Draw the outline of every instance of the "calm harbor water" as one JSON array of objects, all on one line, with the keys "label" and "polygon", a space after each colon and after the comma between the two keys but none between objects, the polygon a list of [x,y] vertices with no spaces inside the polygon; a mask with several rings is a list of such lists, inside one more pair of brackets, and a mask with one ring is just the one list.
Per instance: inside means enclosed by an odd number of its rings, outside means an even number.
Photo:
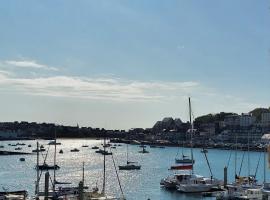
[{"label": "calm harbor water", "polygon": [[[174,162],[175,157],[178,151],[181,153],[182,149],[175,147],[167,147],[163,149],[146,147],[151,152],[147,154],[141,154],[137,152],[141,149],[136,145],[129,145],[129,156],[131,161],[138,161],[142,166],[141,170],[135,171],[120,171],[119,174],[124,193],[128,200],[134,200],[145,199],[158,200],[195,199],[202,199],[201,195],[186,195],[162,189],[159,184],[160,180],[172,173],[168,169]],[[87,186],[92,187],[98,184],[101,189],[102,181],[102,176],[103,156],[94,152],[91,147],[96,145],[101,146],[102,140],[63,139],[65,140],[57,140],[63,144],[57,146],[57,164],[61,167],[57,172],[57,180],[63,182],[72,182],[73,185],[77,185],[82,178],[82,167],[84,161],[85,163],[85,181]],[[36,179],[36,172],[34,168],[36,161],[36,154],[27,155],[0,156],[0,192],[3,188],[11,190],[22,190],[26,189],[30,194],[34,194],[34,183]],[[229,181],[233,181],[235,167],[234,166],[235,155],[233,151],[223,150],[209,149],[208,157],[215,177],[223,179],[223,168],[227,163],[231,153],[231,158],[228,170]],[[120,191],[111,156],[106,156],[106,161],[107,165],[106,172],[107,177],[106,186],[106,192],[112,195],[120,196]],[[263,180],[263,153],[255,152],[250,152],[250,173],[254,175],[259,158],[261,160],[258,167],[257,178],[261,183]],[[195,165],[195,173],[207,176],[210,174],[204,156],[200,151],[202,149],[194,149]],[[0,141],[0,145],[4,145],[6,147],[0,150],[13,150],[17,147],[8,146],[8,144],[25,143],[26,145],[21,147],[23,152],[31,152],[36,146],[36,141]],[[122,146],[117,146],[116,149],[112,149],[115,161],[117,166],[126,163],[126,145],[122,143]],[[46,144],[50,141],[40,140],[39,142],[45,146],[45,148],[50,148],[47,160],[48,165],[53,163],[53,156],[54,146]],[[248,172],[248,158],[246,153],[243,164],[241,175],[246,175]],[[237,160],[238,164],[237,171],[239,170],[243,152],[237,151]],[[81,152],[69,152],[74,148],[78,148]],[[185,154],[189,154],[190,149],[183,149]],[[26,158],[25,163],[18,160],[22,157]],[[268,168],[267,171],[267,181],[270,178]],[[62,154],[58,153],[61,148],[65,152]],[[83,149],[82,145],[90,145]],[[43,182],[40,187],[43,189]],[[32,147],[27,147],[30,143]],[[212,198],[203,198],[207,200]]]}]

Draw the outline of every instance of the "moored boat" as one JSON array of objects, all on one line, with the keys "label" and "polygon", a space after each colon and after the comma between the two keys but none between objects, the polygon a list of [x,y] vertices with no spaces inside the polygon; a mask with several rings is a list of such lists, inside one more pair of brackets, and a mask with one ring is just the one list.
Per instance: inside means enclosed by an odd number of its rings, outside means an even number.
[{"label": "moored boat", "polygon": [[59,170],[60,168],[60,166],[56,165],[49,165],[45,163],[46,164],[39,165],[35,167],[38,168],[40,170]]}]

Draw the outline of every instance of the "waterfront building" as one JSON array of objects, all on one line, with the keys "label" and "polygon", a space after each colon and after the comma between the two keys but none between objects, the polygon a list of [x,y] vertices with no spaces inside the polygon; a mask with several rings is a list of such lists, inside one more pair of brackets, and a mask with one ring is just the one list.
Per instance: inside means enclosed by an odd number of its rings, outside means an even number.
[{"label": "waterfront building", "polygon": [[239,117],[239,123],[240,127],[249,127],[253,125],[255,123],[256,119],[253,115],[252,117],[252,114],[250,114],[242,113]]},{"label": "waterfront building", "polygon": [[261,116],[261,123],[263,127],[270,127],[270,112],[265,112],[267,113],[262,113]]},{"label": "waterfront building", "polygon": [[240,120],[239,115],[235,114],[230,115],[226,116],[225,115],[224,122],[225,126],[228,127],[233,127],[240,126]]}]

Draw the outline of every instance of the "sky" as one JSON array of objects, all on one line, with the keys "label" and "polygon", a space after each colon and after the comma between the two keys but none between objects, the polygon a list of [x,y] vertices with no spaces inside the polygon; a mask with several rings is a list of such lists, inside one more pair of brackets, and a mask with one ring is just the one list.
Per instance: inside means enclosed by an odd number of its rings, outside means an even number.
[{"label": "sky", "polygon": [[104,127],[108,129],[126,129],[138,127],[148,128],[153,126],[155,122],[166,117],[181,118],[182,122],[188,120],[188,97],[191,97],[194,117],[209,113],[228,112],[245,113],[257,107],[270,107],[270,95],[269,91],[270,81],[270,0],[228,0],[224,1],[210,0],[172,0],[168,1],[158,0],[51,0],[42,1],[36,0],[14,0],[0,2],[0,121],[23,121],[50,122],[59,124],[98,127]]}]

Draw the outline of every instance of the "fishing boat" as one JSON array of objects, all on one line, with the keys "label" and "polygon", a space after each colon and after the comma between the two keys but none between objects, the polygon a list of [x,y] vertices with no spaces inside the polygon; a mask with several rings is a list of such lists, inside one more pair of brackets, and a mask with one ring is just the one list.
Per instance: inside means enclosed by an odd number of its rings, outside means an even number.
[{"label": "fishing boat", "polygon": [[127,146],[127,151],[126,155],[127,157],[127,161],[126,165],[121,165],[119,166],[119,170],[139,170],[141,169],[141,165],[136,165],[137,162],[133,162],[129,161],[129,157],[127,156],[129,156],[128,151],[128,143]]}]

